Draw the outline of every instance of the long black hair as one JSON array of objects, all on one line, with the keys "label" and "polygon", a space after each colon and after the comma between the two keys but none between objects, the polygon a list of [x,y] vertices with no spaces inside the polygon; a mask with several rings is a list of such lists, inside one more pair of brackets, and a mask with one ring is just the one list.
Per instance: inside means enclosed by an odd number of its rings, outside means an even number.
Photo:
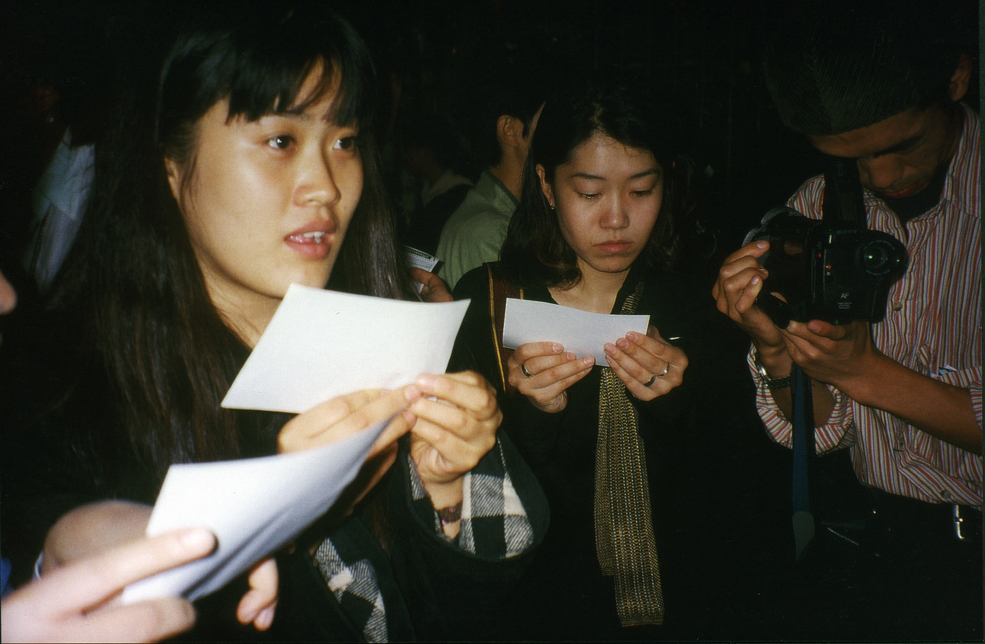
[{"label": "long black hair", "polygon": [[520,203],[510,222],[508,234],[501,252],[503,268],[508,279],[519,286],[543,285],[548,287],[575,284],[581,277],[575,253],[563,237],[556,212],[551,209],[542,191],[536,167],[543,166],[546,180],[553,185],[557,168],[571,161],[576,148],[597,134],[602,134],[632,148],[651,152],[664,171],[663,198],[660,212],[650,239],[640,258],[652,266],[669,266],[681,257],[687,231],[698,226],[694,189],[694,163],[682,153],[676,139],[680,133],[669,110],[659,110],[660,102],[649,96],[639,83],[630,83],[615,77],[605,78],[600,75],[587,78],[573,78],[559,84],[545,104],[536,128],[525,166]]},{"label": "long black hair", "polygon": [[[155,7],[166,14],[155,16],[119,84],[113,125],[106,139],[97,143],[95,177],[83,228],[54,295],[53,306],[76,312],[95,361],[106,371],[112,390],[110,400],[122,431],[147,469],[163,473],[171,463],[240,457],[243,432],[234,413],[219,407],[246,349],[224,323],[209,296],[180,211],[167,182],[165,156],[184,168],[193,167],[197,122],[218,101],[229,99],[229,116],[255,120],[267,114],[302,108],[339,83],[334,119],[341,124],[361,124],[359,143],[364,172],[364,189],[331,276],[330,286],[351,292],[398,298],[413,296],[400,265],[372,132],[376,83],[369,51],[350,25],[320,3],[260,2],[212,2]],[[315,95],[301,95],[301,87],[312,71],[321,69],[322,78]],[[171,33],[170,38],[154,39],[159,33]]]}]

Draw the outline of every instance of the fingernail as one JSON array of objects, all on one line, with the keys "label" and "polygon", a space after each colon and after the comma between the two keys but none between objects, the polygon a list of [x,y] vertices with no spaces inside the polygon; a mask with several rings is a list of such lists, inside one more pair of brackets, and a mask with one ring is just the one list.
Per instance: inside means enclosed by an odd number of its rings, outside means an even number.
[{"label": "fingernail", "polygon": [[565,357],[566,361],[572,361],[576,359],[578,357],[573,353],[565,353]]},{"label": "fingernail", "polygon": [[404,391],[404,396],[407,401],[412,402],[419,398],[421,396],[421,392],[419,388],[415,385],[411,385],[406,387]]},{"label": "fingernail", "polygon": [[594,356],[588,356],[584,358],[583,357],[582,361],[586,366],[590,366],[594,364],[595,360]]},{"label": "fingernail", "polygon": [[182,532],[179,537],[182,545],[190,550],[210,552],[215,546],[216,542],[216,536],[206,528],[192,528]]},{"label": "fingernail", "polygon": [[759,284],[762,278],[758,275],[751,277],[750,284]]},{"label": "fingernail", "polygon": [[555,353],[560,353],[563,351],[563,347],[561,344],[555,343],[553,344],[552,345],[552,352]]},{"label": "fingernail", "polygon": [[620,348],[625,350],[629,347],[629,343],[626,339],[622,338],[621,338],[616,341],[616,346]]},{"label": "fingernail", "polygon": [[437,379],[433,374],[423,374],[418,377],[417,382],[418,385],[425,389],[435,386]]},{"label": "fingernail", "polygon": [[627,333],[626,337],[630,340],[635,342],[635,341],[639,339],[639,335],[637,332],[631,331]]},{"label": "fingernail", "polygon": [[762,240],[756,242],[756,246],[761,249],[768,248],[769,244],[768,241]]},{"label": "fingernail", "polygon": [[259,608],[255,609],[251,607],[248,609],[243,611],[242,615],[239,615],[240,622],[244,624],[249,624],[254,622],[257,618],[260,612]]},{"label": "fingernail", "polygon": [[271,626],[275,612],[275,606],[269,606],[261,612],[256,618],[254,623],[258,629],[265,630]]}]

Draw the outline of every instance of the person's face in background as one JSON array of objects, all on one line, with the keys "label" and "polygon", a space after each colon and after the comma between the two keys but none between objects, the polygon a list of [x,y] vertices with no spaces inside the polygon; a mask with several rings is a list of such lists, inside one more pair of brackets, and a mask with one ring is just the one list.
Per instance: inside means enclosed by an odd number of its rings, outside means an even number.
[{"label": "person's face in background", "polygon": [[13,287],[6,279],[2,273],[0,273],[0,315],[4,315],[13,311],[17,303],[17,296]]},{"label": "person's face in background", "polygon": [[[12,285],[7,280],[1,272],[0,274],[0,315],[5,315],[12,312],[16,308],[17,300],[17,295]],[[2,345],[3,338],[0,334],[0,345]]]},{"label": "person's face in background", "polygon": [[950,112],[936,105],[924,110],[910,109],[866,127],[836,135],[810,136],[811,144],[822,153],[837,157],[856,158],[862,184],[880,196],[892,199],[906,198],[918,194],[930,184],[937,170],[953,156],[960,131],[960,121]]},{"label": "person's face in background", "polygon": [[[935,104],[925,109],[911,108],[869,126],[835,135],[809,136],[812,145],[822,153],[833,156],[857,159],[862,184],[880,196],[891,199],[911,197],[923,191],[931,182],[936,172],[953,157],[961,132],[960,112],[951,104]],[[959,101],[967,94],[971,73],[971,59],[967,56],[962,56],[947,86],[947,99],[952,103]]]},{"label": "person's face in background", "polygon": [[[330,118],[339,82],[303,111],[269,114],[252,123],[241,117],[228,119],[228,100],[219,101],[197,123],[197,140],[190,171],[171,160],[166,161],[170,186],[181,210],[212,301],[222,313],[255,320],[272,313],[292,283],[321,288],[325,287],[363,189],[363,168],[357,145],[358,125],[336,125]],[[316,90],[321,70],[315,69],[307,79],[299,95],[302,102]]]},{"label": "person's face in background", "polygon": [[589,271],[616,273],[627,271],[648,243],[662,205],[664,171],[649,151],[631,148],[603,134],[596,134],[575,149],[570,162],[557,167],[552,183],[548,181],[543,166],[535,166],[547,202],[555,208],[562,234],[577,256],[583,275]]}]

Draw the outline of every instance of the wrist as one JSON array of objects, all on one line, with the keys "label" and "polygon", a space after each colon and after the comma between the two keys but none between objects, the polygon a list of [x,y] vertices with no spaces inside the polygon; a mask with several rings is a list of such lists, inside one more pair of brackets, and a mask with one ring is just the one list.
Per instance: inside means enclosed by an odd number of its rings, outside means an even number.
[{"label": "wrist", "polygon": [[773,360],[767,361],[758,347],[754,346],[753,351],[753,362],[756,369],[764,383],[771,392],[792,387],[793,383],[792,369],[793,364],[789,357],[784,361],[778,352],[773,352]]},{"label": "wrist", "polygon": [[443,528],[451,524],[458,523],[461,519],[462,513],[463,501],[460,500],[459,502],[451,506],[440,508],[436,508],[436,512]]},{"label": "wrist", "polygon": [[441,483],[436,482],[424,483],[425,489],[435,510],[440,512],[447,508],[453,508],[456,506],[461,506],[463,499],[463,486],[462,477],[460,476],[453,481]]},{"label": "wrist", "polygon": [[449,538],[455,538],[459,532],[463,503],[463,488],[461,476],[454,483],[438,486],[425,486],[431,500],[432,505],[439,520],[442,532]]},{"label": "wrist", "polygon": [[[850,372],[830,378],[830,384],[852,400],[869,407],[881,408],[885,398],[891,391],[903,388],[909,374],[914,372],[879,352],[859,356],[854,363],[854,369]],[[889,391],[884,387],[889,386]]]},{"label": "wrist", "polygon": [[563,391],[557,396],[546,403],[540,403],[534,396],[527,396],[528,399],[533,407],[539,411],[550,414],[556,414],[564,410],[567,405],[567,391]]}]

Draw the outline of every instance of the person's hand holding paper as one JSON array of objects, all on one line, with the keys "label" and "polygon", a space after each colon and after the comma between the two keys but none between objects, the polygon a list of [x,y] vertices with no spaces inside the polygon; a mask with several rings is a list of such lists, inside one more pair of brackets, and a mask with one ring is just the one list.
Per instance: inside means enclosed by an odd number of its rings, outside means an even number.
[{"label": "person's hand holding paper", "polygon": [[[516,350],[508,361],[509,383],[528,398],[535,407],[549,413],[561,412],[567,405],[567,389],[586,376],[595,364],[609,365],[635,397],[648,401],[679,384],[687,360],[682,352],[663,340],[656,329],[648,326],[649,315],[609,315],[593,313],[542,302],[509,298],[506,305],[503,335],[503,346]],[[671,377],[670,366],[672,362],[680,367]],[[657,376],[665,379],[655,386]]]},{"label": "person's hand holding paper", "polygon": [[[447,424],[454,414],[478,415],[475,409],[460,410],[455,401],[424,401],[422,396],[442,398],[441,383],[453,376],[431,376],[418,383],[420,374],[443,374],[468,303],[424,304],[351,295],[293,285],[223,401],[223,406],[301,413],[283,428],[278,443],[281,455],[228,462],[174,465],[169,470],[147,529],[150,536],[181,526],[204,526],[217,535],[219,547],[210,557],[162,574],[127,588],[124,601],[178,594],[194,599],[213,592],[272,552],[284,546],[329,509],[357,474],[366,458],[388,445],[423,417],[428,433]],[[465,443],[481,443],[486,439],[476,419]],[[430,404],[448,408],[435,413]]]}]

